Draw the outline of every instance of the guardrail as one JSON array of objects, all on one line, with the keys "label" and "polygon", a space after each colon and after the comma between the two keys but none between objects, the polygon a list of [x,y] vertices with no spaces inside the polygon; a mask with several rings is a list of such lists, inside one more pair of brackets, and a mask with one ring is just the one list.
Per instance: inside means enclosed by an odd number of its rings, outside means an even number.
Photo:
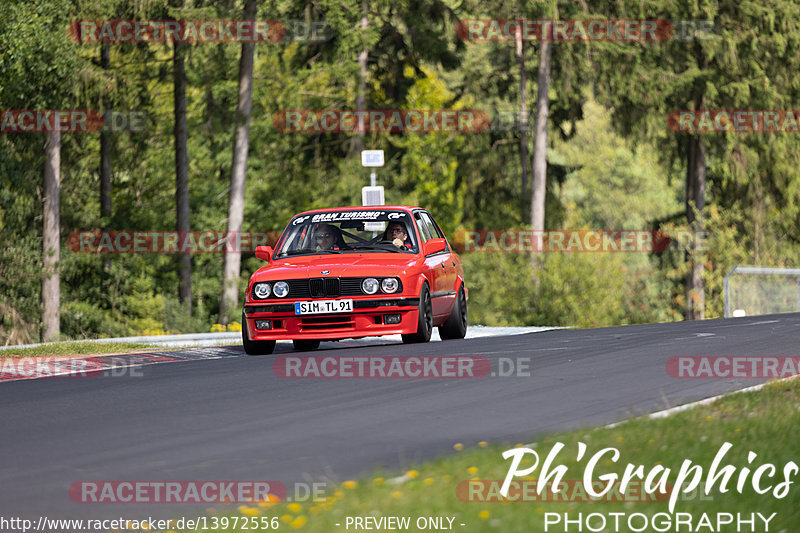
[{"label": "guardrail", "polygon": [[737,264],[733,266],[724,279],[724,314],[725,318],[731,317],[730,302],[730,277],[736,273],[746,274],[765,275],[793,276],[798,278],[797,311],[800,312],[800,269],[796,268],[781,268],[769,267],[747,266],[741,266]]}]

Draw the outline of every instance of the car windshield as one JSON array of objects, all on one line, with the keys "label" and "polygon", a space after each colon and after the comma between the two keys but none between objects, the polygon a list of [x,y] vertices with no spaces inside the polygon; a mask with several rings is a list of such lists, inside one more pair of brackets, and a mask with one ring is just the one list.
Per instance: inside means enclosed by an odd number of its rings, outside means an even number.
[{"label": "car windshield", "polygon": [[373,252],[378,253],[416,253],[418,249],[410,214],[404,211],[364,208],[360,210],[336,211],[324,212],[297,216],[292,220],[284,233],[281,245],[276,257],[299,255]]}]

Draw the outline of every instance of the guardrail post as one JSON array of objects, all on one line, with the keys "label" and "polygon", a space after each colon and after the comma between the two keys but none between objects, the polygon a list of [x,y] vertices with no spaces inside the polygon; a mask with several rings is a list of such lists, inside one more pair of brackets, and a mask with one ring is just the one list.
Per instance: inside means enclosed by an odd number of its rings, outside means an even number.
[{"label": "guardrail post", "polygon": [[[729,271],[724,278],[724,317],[729,318],[731,314],[730,309],[729,283],[730,276],[733,274],[739,265],[735,264]],[[800,299],[799,302],[800,305]]]}]

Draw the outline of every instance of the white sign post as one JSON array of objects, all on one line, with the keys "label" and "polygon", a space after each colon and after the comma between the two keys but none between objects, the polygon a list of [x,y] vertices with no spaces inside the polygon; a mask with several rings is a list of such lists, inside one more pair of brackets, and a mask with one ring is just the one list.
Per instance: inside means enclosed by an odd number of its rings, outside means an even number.
[{"label": "white sign post", "polygon": [[371,167],[371,176],[370,174],[371,181],[370,186],[375,187],[376,185],[376,176],[374,168],[384,166],[384,154],[383,150],[365,150],[361,152],[362,167]]},{"label": "white sign post", "polygon": [[362,166],[371,169],[370,178],[370,187],[362,187],[362,205],[385,205],[384,192],[384,186],[376,186],[376,175],[375,168],[384,166],[384,150],[365,150],[361,152],[361,158]]}]

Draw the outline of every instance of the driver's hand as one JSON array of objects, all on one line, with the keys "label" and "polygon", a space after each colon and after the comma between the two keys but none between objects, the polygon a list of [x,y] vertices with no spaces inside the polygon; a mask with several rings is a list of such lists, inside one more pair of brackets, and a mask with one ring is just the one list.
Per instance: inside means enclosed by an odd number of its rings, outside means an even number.
[{"label": "driver's hand", "polygon": [[392,244],[398,248],[402,248],[404,245],[404,241],[398,238],[395,238],[392,242]]}]

